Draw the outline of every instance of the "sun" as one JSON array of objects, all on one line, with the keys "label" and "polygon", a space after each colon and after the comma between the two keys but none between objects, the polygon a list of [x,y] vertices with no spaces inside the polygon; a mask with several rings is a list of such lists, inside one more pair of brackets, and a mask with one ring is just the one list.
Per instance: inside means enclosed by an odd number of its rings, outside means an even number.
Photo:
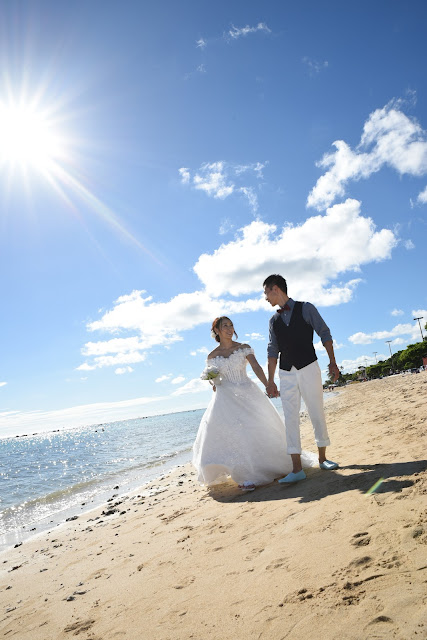
[{"label": "sun", "polygon": [[0,102],[0,168],[19,169],[32,169],[47,175],[54,171],[55,165],[65,154],[65,144],[63,138],[55,125],[55,120],[49,115],[48,111],[30,104],[15,103],[11,99],[8,103]]},{"label": "sun", "polygon": [[0,191],[8,197],[17,187],[19,194],[22,189],[29,197],[36,197],[37,191],[32,191],[33,182],[29,177],[37,176],[43,179],[73,214],[80,219],[82,206],[94,213],[114,230],[118,234],[158,261],[144,245],[125,227],[118,214],[93,193],[87,185],[90,180],[85,173],[85,157],[81,153],[80,147],[86,149],[90,148],[90,143],[75,134],[71,135],[67,125],[74,116],[64,108],[67,104],[67,95],[57,96],[49,101],[46,89],[42,85],[30,96],[23,88],[19,94],[13,94],[10,81],[4,87],[0,87],[0,185],[5,184],[7,188]]}]

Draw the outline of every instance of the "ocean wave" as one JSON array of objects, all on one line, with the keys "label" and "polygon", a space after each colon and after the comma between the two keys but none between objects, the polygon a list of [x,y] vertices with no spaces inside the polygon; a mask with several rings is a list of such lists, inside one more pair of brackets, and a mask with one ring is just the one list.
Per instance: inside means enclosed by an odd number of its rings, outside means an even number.
[{"label": "ocean wave", "polygon": [[156,468],[163,467],[177,458],[190,452],[192,448],[187,446],[168,453],[163,454],[151,460],[130,465],[118,471],[107,472],[100,475],[48,493],[5,508],[0,511],[0,535],[20,527],[26,523],[34,525],[41,521],[52,517],[56,517],[59,513],[74,507],[90,504],[94,502],[100,494],[106,495],[123,486],[132,486],[136,488],[139,482],[145,482],[150,474],[144,473]]}]

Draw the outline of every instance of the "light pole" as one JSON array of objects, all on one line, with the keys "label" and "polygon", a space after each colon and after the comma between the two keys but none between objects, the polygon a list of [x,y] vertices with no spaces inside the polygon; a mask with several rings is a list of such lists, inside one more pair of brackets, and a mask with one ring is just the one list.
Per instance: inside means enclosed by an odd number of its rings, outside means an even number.
[{"label": "light pole", "polygon": [[419,326],[421,335],[422,342],[424,339],[420,322],[421,319],[423,319],[423,317],[417,317],[412,319],[415,321],[418,321]]},{"label": "light pole", "polygon": [[392,341],[390,340],[388,341],[384,341],[389,344],[389,348],[391,357],[392,369],[394,372],[394,366],[393,357],[390,344]]},{"label": "light pole", "polygon": [[375,357],[375,362],[377,365],[377,360],[376,356],[378,352],[373,352],[373,353]]}]

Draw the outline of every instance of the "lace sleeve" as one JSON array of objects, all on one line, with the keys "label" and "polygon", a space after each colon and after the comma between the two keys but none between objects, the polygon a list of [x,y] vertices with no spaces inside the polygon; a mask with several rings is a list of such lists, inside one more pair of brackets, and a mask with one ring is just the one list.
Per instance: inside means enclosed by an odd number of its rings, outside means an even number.
[{"label": "lace sleeve", "polygon": [[244,345],[242,349],[242,350],[245,354],[245,356],[250,355],[255,355],[254,349],[248,345]]}]

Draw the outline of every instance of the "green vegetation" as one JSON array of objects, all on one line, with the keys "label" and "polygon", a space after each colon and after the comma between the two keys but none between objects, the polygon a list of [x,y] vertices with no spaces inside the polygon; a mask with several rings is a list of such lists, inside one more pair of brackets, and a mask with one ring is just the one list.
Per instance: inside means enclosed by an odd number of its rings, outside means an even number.
[{"label": "green vegetation", "polygon": [[[412,368],[419,368],[423,363],[422,358],[427,356],[427,339],[424,337],[424,341],[409,345],[406,349],[394,353],[392,357],[367,367],[365,375],[365,367],[360,366],[356,372],[349,374],[341,374],[339,379],[336,384],[339,386],[345,384],[349,381],[364,379],[364,378],[371,379],[387,376],[392,372],[400,372],[409,370]],[[323,385],[326,387],[333,384],[329,376]]]}]

